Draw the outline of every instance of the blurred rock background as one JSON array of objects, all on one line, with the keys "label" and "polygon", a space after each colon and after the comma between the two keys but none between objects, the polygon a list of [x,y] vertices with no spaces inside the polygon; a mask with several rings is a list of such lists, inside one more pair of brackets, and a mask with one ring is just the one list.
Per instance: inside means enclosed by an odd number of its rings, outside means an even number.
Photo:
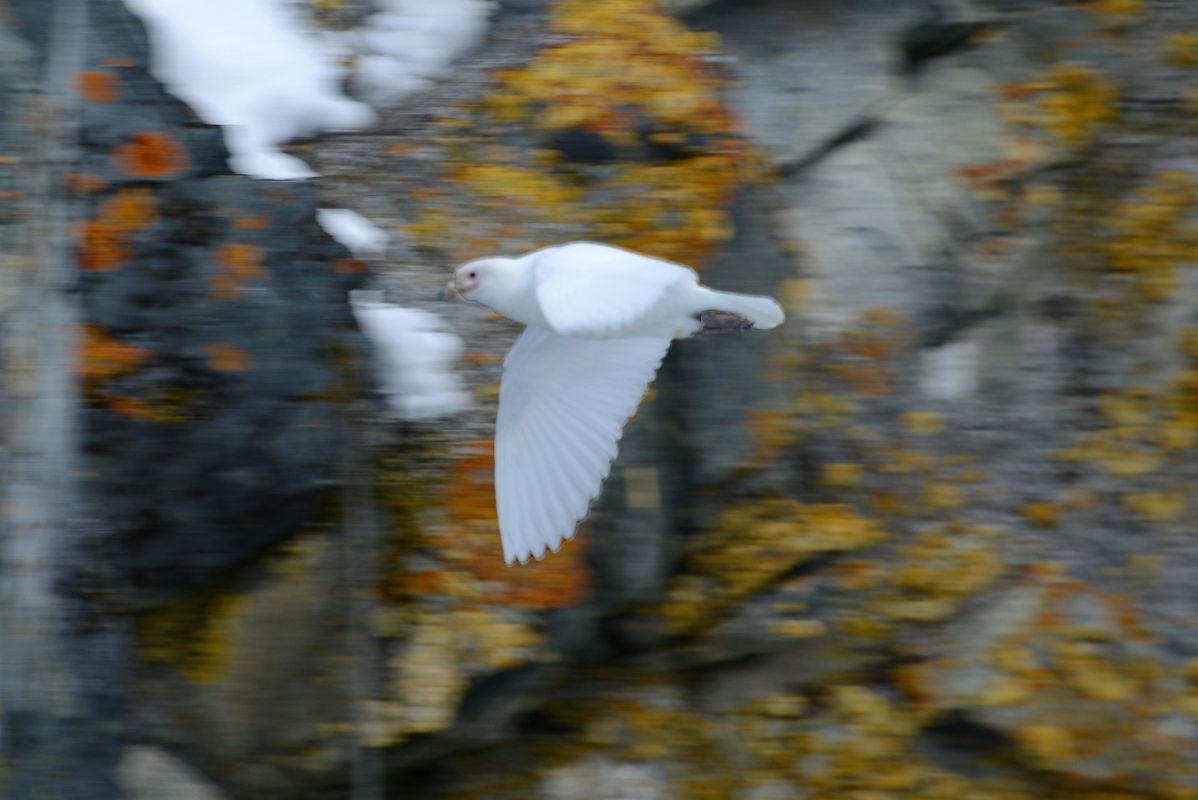
[{"label": "blurred rock background", "polygon": [[[117,0],[0,1],[0,192],[5,489],[0,611],[0,779],[6,797],[461,798],[1144,798],[1198,798],[1198,272],[1198,14],[1188,0],[917,2],[572,0],[500,3],[484,42],[449,73],[360,133],[319,137],[291,146],[322,178],[269,183],[229,173],[222,136],[152,80],[142,25]],[[791,313],[781,331],[677,343],[627,435],[603,497],[574,541],[540,564],[504,567],[492,512],[490,441],[500,363],[517,327],[437,296],[455,263],[579,237],[615,243],[696,266],[714,287],[779,295]],[[368,349],[349,316],[346,291],[365,286],[444,316],[467,343],[459,368],[475,399],[472,411],[436,423],[394,422],[372,391]],[[383,256],[359,261],[316,225],[316,207],[354,207],[392,234]],[[303,3],[314,23],[336,29],[370,10],[364,1]]]}]

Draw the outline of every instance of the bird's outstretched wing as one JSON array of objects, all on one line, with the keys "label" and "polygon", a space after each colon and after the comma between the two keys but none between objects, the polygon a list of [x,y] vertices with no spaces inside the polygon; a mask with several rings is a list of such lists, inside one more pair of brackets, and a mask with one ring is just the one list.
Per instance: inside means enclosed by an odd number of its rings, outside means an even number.
[{"label": "bird's outstretched wing", "polygon": [[561,336],[544,328],[530,325],[519,338],[504,362],[495,439],[495,493],[505,560],[509,563],[542,557],[547,547],[555,551],[564,539],[570,538],[608,473],[626,420],[635,412],[671,342],[667,339],[580,339]]},{"label": "bird's outstretched wing", "polygon": [[696,274],[686,267],[618,248],[589,242],[578,242],[544,249],[533,255],[532,266],[536,296],[545,317],[553,331],[570,336],[600,336],[617,331],[639,319],[658,302],[669,289],[680,282],[698,283]]}]

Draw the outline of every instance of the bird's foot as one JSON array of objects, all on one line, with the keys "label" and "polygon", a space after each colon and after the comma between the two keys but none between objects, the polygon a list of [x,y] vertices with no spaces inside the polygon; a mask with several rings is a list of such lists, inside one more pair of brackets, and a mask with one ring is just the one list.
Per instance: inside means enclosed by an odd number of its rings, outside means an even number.
[{"label": "bird's foot", "polygon": [[698,333],[705,334],[734,333],[748,330],[754,327],[754,323],[746,318],[731,312],[715,310],[707,310],[699,314],[698,318],[702,325]]}]

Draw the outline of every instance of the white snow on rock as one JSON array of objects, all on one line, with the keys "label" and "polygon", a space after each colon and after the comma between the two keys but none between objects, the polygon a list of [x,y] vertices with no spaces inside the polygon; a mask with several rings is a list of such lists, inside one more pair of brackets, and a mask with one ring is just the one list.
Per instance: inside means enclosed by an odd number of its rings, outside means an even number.
[{"label": "white snow on rock", "polygon": [[357,257],[365,258],[382,256],[390,239],[388,233],[360,214],[352,210],[336,208],[321,208],[316,211],[317,221],[326,232],[339,242],[344,245]]},{"label": "white snow on rock", "polygon": [[346,98],[339,89],[344,70],[335,64],[339,54],[329,42],[306,30],[299,15],[283,0],[125,0],[127,6],[145,21],[152,43],[152,72],[170,91],[193,107],[205,121],[224,126],[232,170],[259,178],[291,179],[312,177],[315,173],[299,159],[277,151],[284,142],[326,130],[358,130],[374,122],[374,113],[366,104]]},{"label": "white snow on rock", "polygon": [[946,401],[959,401],[967,399],[978,392],[980,381],[981,347],[977,340],[964,339],[959,341],[947,343],[936,348],[923,351],[920,360],[919,386],[928,398]]},{"label": "white snow on rock", "polygon": [[395,415],[406,420],[429,420],[454,414],[469,407],[470,402],[458,375],[453,372],[453,362],[461,355],[463,343],[436,314],[424,310],[405,308],[385,303],[379,291],[354,290],[350,294],[351,307],[361,329],[373,345],[375,365],[381,389]]},{"label": "white snow on rock", "polygon": [[375,105],[393,103],[427,85],[431,79],[444,72],[457,57],[480,42],[485,34],[495,4],[489,0],[376,0],[377,13],[370,16],[357,38],[358,61],[353,80],[356,93]]},{"label": "white snow on rock", "polygon": [[[348,76],[359,95],[374,104],[394,103],[425,85],[483,37],[493,8],[492,0],[374,0],[375,11],[360,28],[340,35],[308,27],[294,0],[125,0],[127,6],[146,23],[152,45],[151,71],[173,93],[193,107],[206,122],[224,126],[231,167],[236,172],[265,179],[302,179],[316,175],[306,163],[279,150],[285,142],[327,131],[354,131],[369,127],[377,117],[370,105],[345,96],[341,87]],[[351,75],[346,63],[357,57]]]}]

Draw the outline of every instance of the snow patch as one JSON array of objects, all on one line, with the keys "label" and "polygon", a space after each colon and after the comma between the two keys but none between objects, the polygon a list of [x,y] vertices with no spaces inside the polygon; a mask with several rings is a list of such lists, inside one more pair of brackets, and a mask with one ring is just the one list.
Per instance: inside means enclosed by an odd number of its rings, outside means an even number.
[{"label": "snow patch", "polygon": [[[316,175],[306,163],[279,150],[285,142],[327,131],[357,131],[369,126],[377,119],[371,106],[345,96],[341,86],[348,76],[358,93],[373,104],[393,103],[422,88],[483,37],[495,5],[489,0],[374,0],[374,12],[359,29],[338,35],[309,28],[292,0],[125,0],[127,6],[145,22],[152,44],[151,72],[209,123],[224,126],[231,170],[251,176],[269,179],[303,179]],[[357,56],[352,75],[343,64]]]},{"label": "snow patch", "polygon": [[404,308],[383,302],[381,292],[356,290],[349,293],[351,307],[361,329],[374,346],[375,366],[381,388],[394,415],[406,420],[428,420],[453,414],[470,407],[469,397],[451,366],[463,351],[463,344],[438,315],[424,310]]},{"label": "snow patch", "polygon": [[424,87],[437,75],[445,71],[457,57],[480,42],[485,34],[495,4],[489,0],[376,0],[375,6],[379,11],[369,17],[357,38],[358,60],[353,82],[356,93],[375,105],[393,103]]},{"label": "snow patch", "polygon": [[383,254],[390,238],[388,233],[360,214],[352,210],[336,208],[321,208],[316,211],[317,221],[326,232],[339,242],[344,245],[357,257],[377,257]]},{"label": "snow patch", "polygon": [[374,122],[374,113],[366,104],[346,98],[338,88],[344,72],[336,63],[341,54],[328,37],[323,39],[306,30],[300,17],[285,0],[125,0],[127,6],[145,21],[152,43],[152,72],[170,91],[193,107],[205,121],[226,127],[226,142],[231,153],[230,166],[234,171],[260,178],[291,179],[312,177],[315,173],[302,161],[278,151],[278,146],[290,140],[329,130],[359,130]]},{"label": "snow patch", "polygon": [[920,388],[926,397],[947,401],[959,401],[976,394],[979,389],[980,345],[976,340],[964,339],[921,352],[921,369],[919,379]]}]

